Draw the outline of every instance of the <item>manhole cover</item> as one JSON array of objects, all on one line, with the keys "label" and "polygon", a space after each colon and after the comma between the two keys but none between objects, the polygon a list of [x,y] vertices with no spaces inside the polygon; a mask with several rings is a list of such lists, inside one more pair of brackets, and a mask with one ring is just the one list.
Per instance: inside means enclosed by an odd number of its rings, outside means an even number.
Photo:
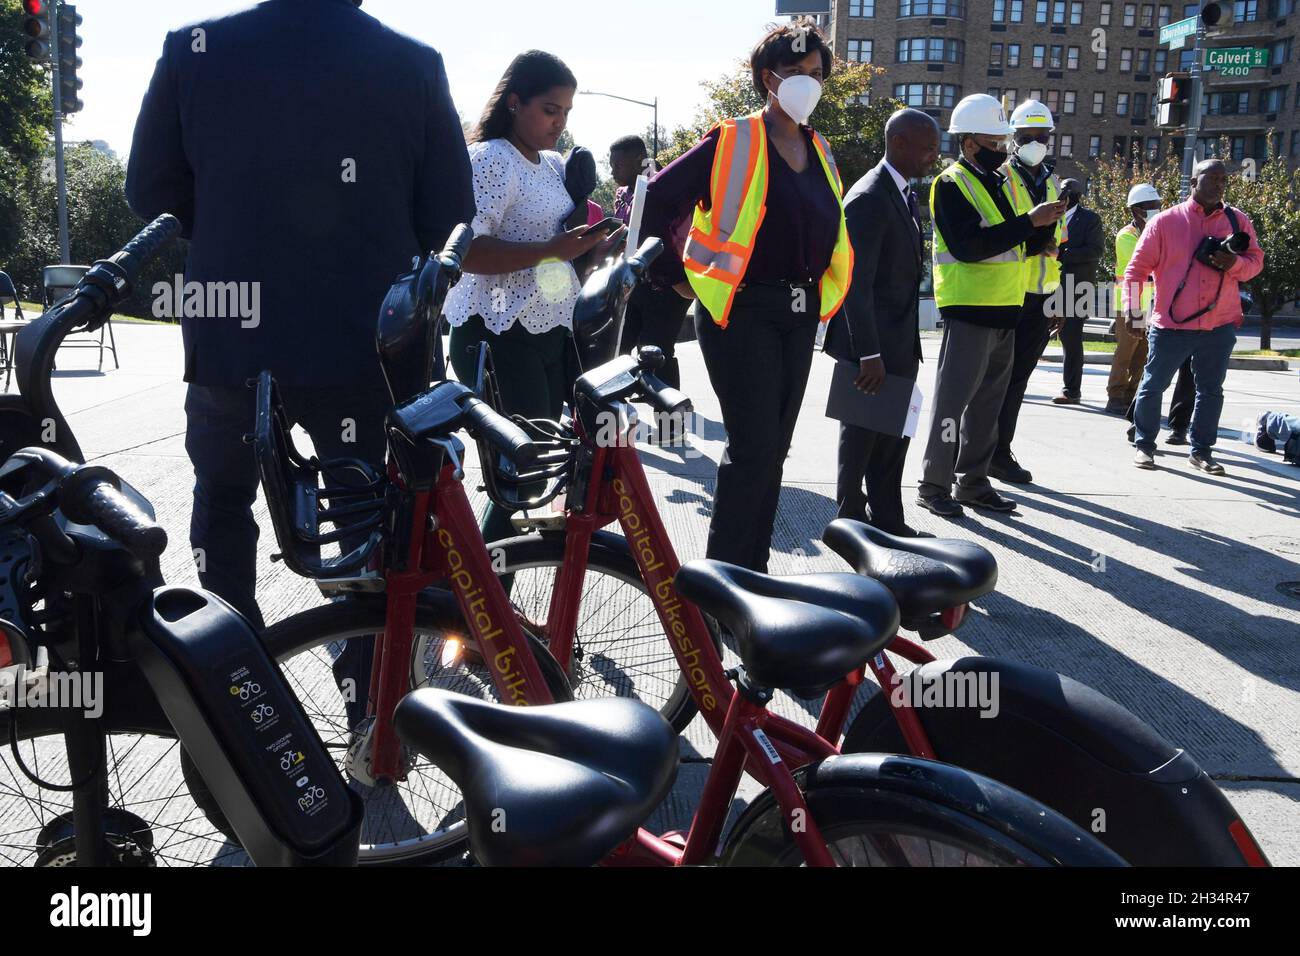
[{"label": "manhole cover", "polygon": [[1300,539],[1281,535],[1263,535],[1253,538],[1255,542],[1268,549],[1279,553],[1300,554]]},{"label": "manhole cover", "polygon": [[1280,593],[1291,598],[1300,599],[1300,581],[1294,581],[1290,582],[1283,582],[1278,584],[1276,589]]}]

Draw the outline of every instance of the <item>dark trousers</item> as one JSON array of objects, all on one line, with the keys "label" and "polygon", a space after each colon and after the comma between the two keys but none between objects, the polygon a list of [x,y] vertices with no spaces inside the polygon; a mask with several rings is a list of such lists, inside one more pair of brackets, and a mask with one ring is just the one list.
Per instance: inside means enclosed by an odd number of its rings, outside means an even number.
[{"label": "dark trousers", "polygon": [[[1189,358],[1179,367],[1172,397],[1168,419],[1168,427],[1172,430],[1185,432],[1190,424],[1195,404],[1196,392],[1191,359]],[[1135,420],[1136,397],[1130,404],[1126,412],[1126,419],[1132,424]]]},{"label": "dark trousers", "polygon": [[680,388],[680,370],[675,354],[675,346],[690,303],[673,289],[656,289],[643,282],[635,287],[628,301],[618,352],[626,355],[633,347],[650,346],[659,347],[667,361],[656,374],[665,383],[675,388]]},{"label": "dark trousers", "polygon": [[[185,445],[196,475],[190,533],[202,586],[226,600],[260,629],[264,624],[256,599],[256,556],[259,531],[252,512],[259,481],[252,446],[243,442],[243,436],[253,430],[255,389],[233,386],[205,386],[190,384],[185,403],[187,426]],[[386,389],[282,387],[278,390],[290,421],[302,427],[311,438],[318,458],[359,458],[382,471],[385,454],[383,419],[391,404]]]},{"label": "dark trousers", "polygon": [[1059,333],[1063,348],[1063,394],[1072,398],[1081,398],[1081,386],[1084,360],[1083,332],[1085,319],[1081,318],[1065,318],[1062,323]]},{"label": "dark trousers", "polygon": [[[837,497],[840,516],[864,520],[887,533],[898,534],[906,528],[901,491],[903,470],[910,439],[886,434],[847,424],[841,424],[838,454]],[[865,496],[863,492],[864,479],[866,486]]]},{"label": "dark trousers", "polygon": [[[818,324],[819,305],[817,293],[810,289],[804,302],[794,297],[788,287],[750,286],[737,293],[726,329],[716,326],[705,307],[696,302],[693,313],[699,343],[713,389],[718,396],[728,441],[719,466],[706,557],[766,572],[780,491],[782,474],[809,375]],[[795,302],[804,306],[804,311],[795,311]]]},{"label": "dark trousers", "polygon": [[[475,315],[451,331],[449,342],[450,361],[458,379],[472,388],[476,382],[478,345],[488,341],[504,413],[530,418],[559,419],[564,401],[570,396],[577,371],[577,358],[569,331],[561,326],[539,334],[530,333],[518,320],[501,335],[489,331],[480,316]],[[482,528],[484,539],[489,543],[513,536],[512,512],[491,502],[484,517]],[[540,489],[522,488],[522,495],[535,495]]]},{"label": "dark trousers", "polygon": [[994,456],[995,460],[1010,455],[1019,415],[1029,380],[1042,356],[1050,337],[1049,330],[1052,321],[1046,314],[1045,306],[1050,296],[1029,293],[1026,298],[1015,332],[1013,364],[998,419],[998,441]]}]

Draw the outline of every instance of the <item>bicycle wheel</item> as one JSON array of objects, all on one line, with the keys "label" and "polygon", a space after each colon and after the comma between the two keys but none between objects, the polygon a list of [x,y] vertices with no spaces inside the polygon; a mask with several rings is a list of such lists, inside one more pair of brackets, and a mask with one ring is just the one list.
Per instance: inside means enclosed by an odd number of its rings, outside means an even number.
[{"label": "bicycle wheel", "polygon": [[[371,641],[384,629],[385,605],[382,600],[350,599],[302,611],[271,626],[262,635],[269,653],[279,661],[289,683],[345,775],[366,806],[358,861],[363,865],[435,860],[461,851],[468,837],[459,790],[443,772],[419,754],[409,753],[407,779],[390,786],[368,786],[347,770],[347,757],[357,737],[347,718],[344,698],[331,667],[347,641]],[[411,688],[431,686],[492,701],[499,699],[487,665],[464,645],[465,626],[457,613],[423,604],[418,607],[411,665]],[[572,699],[564,674],[542,644],[529,635],[546,683],[556,701]]]},{"label": "bicycle wheel", "polygon": [[[623,538],[601,534],[593,540],[583,585],[568,680],[576,700],[614,696],[635,698],[655,708],[680,734],[698,711],[687,680],[682,673],[651,597]],[[531,631],[546,641],[545,629],[556,575],[564,559],[564,535],[542,534],[505,539],[489,545],[497,575],[512,577],[511,599]],[[719,654],[723,646],[715,629],[709,633]]]},{"label": "bicycle wheel", "polygon": [[[1122,866],[1125,862],[1084,830],[1038,802],[995,781],[945,764],[909,757],[869,754],[836,756],[795,772],[812,816],[837,866]],[[730,833],[719,863],[728,866],[799,866],[805,861],[783,812],[769,790],[752,802]]]}]

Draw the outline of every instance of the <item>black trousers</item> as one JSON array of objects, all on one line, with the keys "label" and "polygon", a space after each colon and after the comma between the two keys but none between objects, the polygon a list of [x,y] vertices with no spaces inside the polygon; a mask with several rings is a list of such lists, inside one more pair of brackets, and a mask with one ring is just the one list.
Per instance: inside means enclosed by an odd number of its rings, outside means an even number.
[{"label": "black trousers", "polygon": [[1073,398],[1081,398],[1081,386],[1084,361],[1083,331],[1085,318],[1065,318],[1059,332],[1063,348],[1063,394]]},{"label": "black trousers", "polygon": [[[1189,428],[1195,403],[1195,384],[1190,357],[1179,369],[1175,384],[1168,417],[1168,427],[1175,431],[1185,431]],[[1130,423],[1134,423],[1134,414],[1136,399],[1127,408],[1125,417]]]},{"label": "black trousers", "polygon": [[706,556],[758,571],[766,571],[785,462],[809,375],[818,324],[819,304],[816,289],[796,298],[788,287],[751,285],[737,293],[725,330],[717,325],[699,302],[692,306],[697,335],[710,380],[721,406],[728,441],[718,471]]},{"label": "black trousers", "polygon": [[[837,498],[839,506],[839,516],[864,520],[887,533],[898,534],[906,528],[901,489],[903,471],[910,438],[894,436],[847,424],[841,424],[838,453]],[[863,492],[864,479],[866,486],[865,496]]]},{"label": "black trousers", "polygon": [[673,289],[656,289],[643,282],[635,287],[628,301],[618,352],[625,355],[635,346],[652,346],[660,348],[667,360],[656,375],[673,388],[680,388],[680,370],[675,354],[675,346],[690,303]]},{"label": "black trousers", "polygon": [[1013,365],[998,419],[998,442],[993,459],[1004,458],[1010,454],[1021,408],[1029,380],[1042,356],[1050,337],[1049,332],[1051,320],[1044,312],[1049,296],[1030,293],[1026,298],[1015,332]]}]

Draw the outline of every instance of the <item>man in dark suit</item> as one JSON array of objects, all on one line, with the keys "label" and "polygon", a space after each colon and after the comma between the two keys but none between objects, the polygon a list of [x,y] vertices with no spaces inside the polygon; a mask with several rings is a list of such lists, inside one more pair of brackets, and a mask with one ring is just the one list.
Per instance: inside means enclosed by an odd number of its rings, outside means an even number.
[{"label": "man in dark suit", "polygon": [[[886,123],[886,157],[855,184],[845,199],[847,226],[854,253],[853,277],[844,308],[829,322],[824,347],[835,359],[858,365],[857,387],[870,396],[878,393],[888,374],[915,381],[921,356],[918,307],[924,257],[919,200],[909,183],[931,172],[938,157],[940,134],[934,119],[919,110],[905,109],[895,112]],[[842,423],[839,443],[837,493],[840,516],[866,521],[886,532],[908,537],[918,534],[905,523],[901,493],[902,472],[910,439]]]},{"label": "man in dark suit", "polygon": [[[1073,290],[1085,283],[1092,287],[1097,281],[1097,268],[1104,249],[1104,233],[1100,216],[1082,205],[1083,186],[1076,178],[1062,181],[1062,194],[1067,197],[1070,206],[1065,217],[1066,238],[1059,248],[1058,257],[1062,271],[1061,277],[1064,313],[1060,320],[1060,336],[1063,347],[1063,392],[1052,400],[1055,405],[1080,404],[1083,363],[1083,325],[1088,315],[1074,315],[1079,297]],[[1087,300],[1095,307],[1096,295]]]},{"label": "man in dark suit", "polygon": [[472,220],[475,210],[467,150],[438,52],[393,31],[358,9],[359,0],[269,0],[252,9],[168,33],[135,128],[125,192],[132,209],[147,220],[167,211],[178,216],[190,245],[185,279],[238,294],[221,302],[210,293],[184,316],[187,448],[196,476],[191,534],[202,583],[260,625],[255,589],[257,526],[251,514],[258,482],[251,448],[240,439],[253,425],[253,392],[244,383],[265,368],[273,371],[289,415],[307,430],[319,455],[383,462],[382,419],[389,404],[373,342],[378,309],[389,286],[419,252],[442,246],[455,223]]}]

